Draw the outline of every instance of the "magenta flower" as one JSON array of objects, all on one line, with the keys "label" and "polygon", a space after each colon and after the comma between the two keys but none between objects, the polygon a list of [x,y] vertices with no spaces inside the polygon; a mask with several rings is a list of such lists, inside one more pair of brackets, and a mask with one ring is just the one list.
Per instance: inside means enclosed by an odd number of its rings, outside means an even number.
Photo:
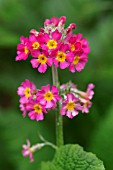
[{"label": "magenta flower", "polygon": [[52,108],[51,109],[56,107],[56,102],[60,100],[61,98],[58,93],[58,88],[56,86],[52,86],[52,90],[50,90],[50,85],[49,84],[45,86],[42,86],[42,89],[38,91],[37,96],[39,99],[41,104],[44,105],[46,105],[44,106],[48,109]]},{"label": "magenta flower", "polygon": [[[46,45],[46,49],[51,50],[59,49],[58,48],[58,43],[61,38],[62,34],[63,33],[59,32],[57,29],[51,33],[51,37],[49,34],[45,33],[44,36],[45,41]],[[44,48],[43,46],[42,48]]]},{"label": "magenta flower", "polygon": [[72,62],[74,58],[74,56],[72,52],[67,52],[69,51],[69,47],[68,44],[62,44],[60,47],[58,52],[55,52],[57,53],[53,55],[57,56],[53,59],[53,61],[56,67],[60,66],[61,69],[64,69],[68,67],[71,61]]},{"label": "magenta flower", "polygon": [[65,115],[70,118],[72,118],[76,116],[77,114],[78,116],[78,110],[81,110],[82,108],[80,104],[76,102],[80,101],[79,100],[79,98],[77,98],[71,93],[66,95],[66,99],[62,102],[62,107],[60,111],[61,116],[62,115]]},{"label": "magenta flower", "polygon": [[79,55],[75,54],[73,62],[71,62],[69,66],[69,70],[72,72],[75,72],[77,69],[78,72],[82,71],[83,68],[84,70],[85,65],[88,60],[87,54],[86,56],[85,54]]},{"label": "magenta flower", "polygon": [[18,88],[17,93],[21,98],[20,99],[20,103],[23,103],[24,104],[28,102],[30,100],[28,99],[34,96],[32,95],[35,95],[37,90],[35,85],[33,85],[35,84],[26,79],[24,82],[22,82],[20,87]]},{"label": "magenta flower", "polygon": [[87,92],[83,92],[78,90],[78,94],[81,96],[80,99],[81,102],[83,106],[82,110],[83,114],[84,112],[87,113],[89,112],[89,108],[92,106],[92,102],[90,101],[93,97],[94,93],[93,88],[94,88],[94,84],[89,84],[86,91]]},{"label": "magenta flower", "polygon": [[20,103],[20,107],[19,105],[21,111],[23,112],[22,116],[25,117],[27,113],[27,107],[26,109],[27,103]]},{"label": "magenta flower", "polygon": [[90,51],[90,49],[88,45],[88,40],[87,42],[86,38],[82,38],[82,34],[78,33],[80,34],[73,34],[68,41],[69,41],[71,51],[76,52],[78,52],[82,54],[88,54]]},{"label": "magenta flower", "polygon": [[28,103],[26,107],[29,112],[28,115],[32,121],[33,120],[39,121],[44,119],[44,113],[48,113],[47,112],[44,105],[43,106],[37,98],[36,100],[32,100]]},{"label": "magenta flower", "polygon": [[33,68],[38,68],[38,70],[40,73],[44,73],[47,69],[48,66],[52,66],[52,58],[49,58],[48,55],[49,55],[47,51],[43,51],[43,52],[38,51],[38,52],[33,54],[34,59],[33,59],[30,61],[32,65]]},{"label": "magenta flower", "polygon": [[21,44],[18,44],[17,48],[17,52],[16,61],[21,60],[26,60],[27,59],[30,52],[29,49],[29,39],[24,37],[25,36],[21,36],[20,38]]},{"label": "magenta flower", "polygon": [[44,37],[42,33],[38,33],[37,37],[35,34],[36,33],[32,34],[29,36],[30,48],[31,54],[33,57],[33,54],[39,50],[40,48],[41,50],[41,46],[44,42],[44,38],[42,37]]},{"label": "magenta flower", "polygon": [[21,147],[23,147],[22,154],[25,158],[26,157],[29,156],[30,160],[30,162],[33,162],[34,160],[33,156],[33,152],[36,151],[34,149],[30,148],[30,142],[27,138],[26,142],[27,140],[27,144],[25,144]]}]

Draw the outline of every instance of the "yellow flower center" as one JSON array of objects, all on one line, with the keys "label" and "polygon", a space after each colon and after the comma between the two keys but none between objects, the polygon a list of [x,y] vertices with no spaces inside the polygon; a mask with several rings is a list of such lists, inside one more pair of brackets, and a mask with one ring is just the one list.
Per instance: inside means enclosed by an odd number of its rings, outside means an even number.
[{"label": "yellow flower center", "polygon": [[39,48],[40,44],[38,42],[34,42],[32,45],[32,46],[34,50]]},{"label": "yellow flower center", "polygon": [[46,56],[42,54],[41,53],[38,57],[38,62],[42,64],[43,64],[47,63],[47,59],[48,60]]},{"label": "yellow flower center", "polygon": [[40,104],[35,104],[33,107],[34,111],[38,114],[41,114],[42,112],[42,108]]},{"label": "yellow flower center", "polygon": [[24,91],[24,93],[27,99],[28,98],[31,96],[30,89],[31,88],[26,88]]},{"label": "yellow flower center", "polygon": [[63,52],[58,52],[56,58],[59,62],[64,62],[66,59],[66,54]]},{"label": "yellow flower center", "polygon": [[66,108],[68,110],[72,111],[75,107],[75,103],[71,101],[67,103]]},{"label": "yellow flower center", "polygon": [[76,48],[74,44],[72,44],[71,47],[71,51],[75,51]]},{"label": "yellow flower center", "polygon": [[47,43],[47,47],[50,49],[55,49],[57,46],[57,42],[54,40],[49,40]]},{"label": "yellow flower center", "polygon": [[51,101],[53,98],[53,93],[49,91],[44,94],[44,99],[47,101]]},{"label": "yellow flower center", "polygon": [[74,59],[73,63],[74,65],[78,64],[78,63],[80,59],[80,57],[79,56],[75,56]]},{"label": "yellow flower center", "polygon": [[24,49],[24,53],[27,54],[29,53],[29,51],[27,47],[25,45]]}]

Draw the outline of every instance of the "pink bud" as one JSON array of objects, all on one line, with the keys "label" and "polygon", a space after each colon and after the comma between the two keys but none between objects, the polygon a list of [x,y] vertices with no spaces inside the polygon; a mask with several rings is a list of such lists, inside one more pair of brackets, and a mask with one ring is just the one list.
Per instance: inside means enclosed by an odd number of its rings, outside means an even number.
[{"label": "pink bud", "polygon": [[69,27],[72,29],[75,29],[76,28],[76,24],[75,23],[71,23]]},{"label": "pink bud", "polygon": [[63,16],[61,18],[60,16],[59,22],[62,22],[62,24],[65,24],[66,20],[66,18],[67,17]]}]

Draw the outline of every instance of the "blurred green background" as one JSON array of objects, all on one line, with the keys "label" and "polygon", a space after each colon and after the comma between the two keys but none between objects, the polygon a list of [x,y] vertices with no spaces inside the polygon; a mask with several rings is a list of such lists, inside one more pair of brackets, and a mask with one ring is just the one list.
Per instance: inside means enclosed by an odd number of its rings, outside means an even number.
[{"label": "blurred green background", "polygon": [[70,80],[77,84],[81,90],[85,90],[88,83],[95,83],[95,95],[93,101],[93,105],[90,110],[90,114],[81,114],[72,120],[64,117],[64,135],[65,143],[77,143],[84,147],[86,151],[91,151],[96,154],[99,158],[103,160],[106,168],[106,170],[113,170],[113,93],[113,0],[68,0],[12,0],[0,0],[0,139],[0,169],[3,170],[35,170],[39,170],[41,160],[42,161],[51,160],[54,154],[54,151],[48,147],[34,154],[35,160],[33,164],[29,164],[29,159],[23,158],[21,154],[22,144],[26,142],[26,138],[29,138],[32,144],[40,141],[38,137],[38,130],[47,139],[55,143],[55,120],[54,112],[49,113],[46,117],[44,121],[40,122],[32,121],[28,118],[23,118],[19,109],[19,98],[16,93],[18,86],[26,79],[33,81],[39,88],[43,85],[50,83],[52,84],[51,73],[51,69],[48,69],[45,74],[38,73],[36,69],[32,69],[31,64],[27,61],[15,62],[16,51],[16,47],[19,42],[19,38],[21,35],[28,36],[31,28],[38,29],[43,26],[44,19],[54,16],[59,17],[63,15],[67,17],[66,27],[72,22],[77,23],[77,29],[73,32],[78,33],[83,33],[83,36],[87,38],[90,44],[91,50],[89,57],[89,61],[86,65],[85,69],[80,73],[71,73],[67,70],[59,70],[59,78],[61,83],[64,83]]}]

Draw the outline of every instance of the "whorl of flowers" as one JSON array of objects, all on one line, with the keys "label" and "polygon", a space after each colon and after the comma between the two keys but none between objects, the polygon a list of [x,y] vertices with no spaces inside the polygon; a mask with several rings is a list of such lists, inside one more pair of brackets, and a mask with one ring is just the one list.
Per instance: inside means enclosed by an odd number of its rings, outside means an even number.
[{"label": "whorl of flowers", "polygon": [[[93,84],[89,84],[85,92],[79,90],[75,84],[71,82],[62,85],[58,85],[58,79],[56,83],[54,82],[55,76],[58,77],[58,74],[55,73],[55,69],[58,67],[62,69],[68,68],[72,72],[78,71],[79,72],[83,70],[88,59],[88,54],[90,51],[86,38],[83,38],[81,33],[77,34],[73,34],[72,31],[76,28],[76,24],[72,23],[66,28],[64,28],[66,20],[65,15],[59,18],[53,17],[50,19],[46,19],[44,23],[44,28],[40,28],[39,32],[33,29],[31,30],[28,39],[23,36],[20,37],[20,44],[17,45],[17,52],[16,61],[22,60],[26,60],[30,54],[32,58],[31,58],[30,62],[33,68],[37,68],[38,72],[43,73],[47,70],[48,67],[52,67],[53,80],[54,84],[51,88],[49,84],[41,87],[41,89],[37,89],[36,85],[32,81],[26,80],[21,83],[20,87],[18,87],[17,93],[20,97],[20,109],[23,113],[23,117],[28,116],[32,120],[40,121],[44,119],[46,113],[47,115],[50,110],[60,110],[60,114],[58,113],[60,117],[64,115],[71,119],[76,116],[81,112],[84,113],[88,113],[90,108],[92,104],[91,99],[93,98],[94,92],[93,90],[94,86]],[[29,156],[31,163],[34,159],[33,156],[33,152],[38,149],[42,148],[43,146],[47,145],[51,146],[56,149],[56,146],[48,142],[44,139],[42,139],[44,143],[34,145],[30,148],[30,142],[31,141],[27,140],[27,144],[24,144],[22,153],[24,157]],[[59,122],[56,123],[59,124]]]},{"label": "whorl of flowers", "polygon": [[66,20],[66,19],[65,15],[60,18],[53,17],[50,19],[46,19],[44,23],[44,28],[40,28],[39,32],[33,29],[30,32],[30,34],[28,38],[26,38],[23,36],[20,37],[20,44],[18,44],[17,48],[17,52],[16,61],[21,60],[26,60],[30,54],[32,58],[31,58],[30,62],[33,68],[37,68],[37,69],[40,73],[44,73],[47,69],[47,67],[51,67],[53,62],[56,67],[60,67],[60,69],[70,68],[69,69],[69,71],[73,72],[77,71],[79,72],[83,69],[85,65],[88,60],[88,54],[90,51],[90,49],[88,45],[88,41],[84,38],[83,38],[81,33],[77,34],[72,34],[72,30],[76,28],[76,24],[72,23],[66,28],[64,28]]}]

